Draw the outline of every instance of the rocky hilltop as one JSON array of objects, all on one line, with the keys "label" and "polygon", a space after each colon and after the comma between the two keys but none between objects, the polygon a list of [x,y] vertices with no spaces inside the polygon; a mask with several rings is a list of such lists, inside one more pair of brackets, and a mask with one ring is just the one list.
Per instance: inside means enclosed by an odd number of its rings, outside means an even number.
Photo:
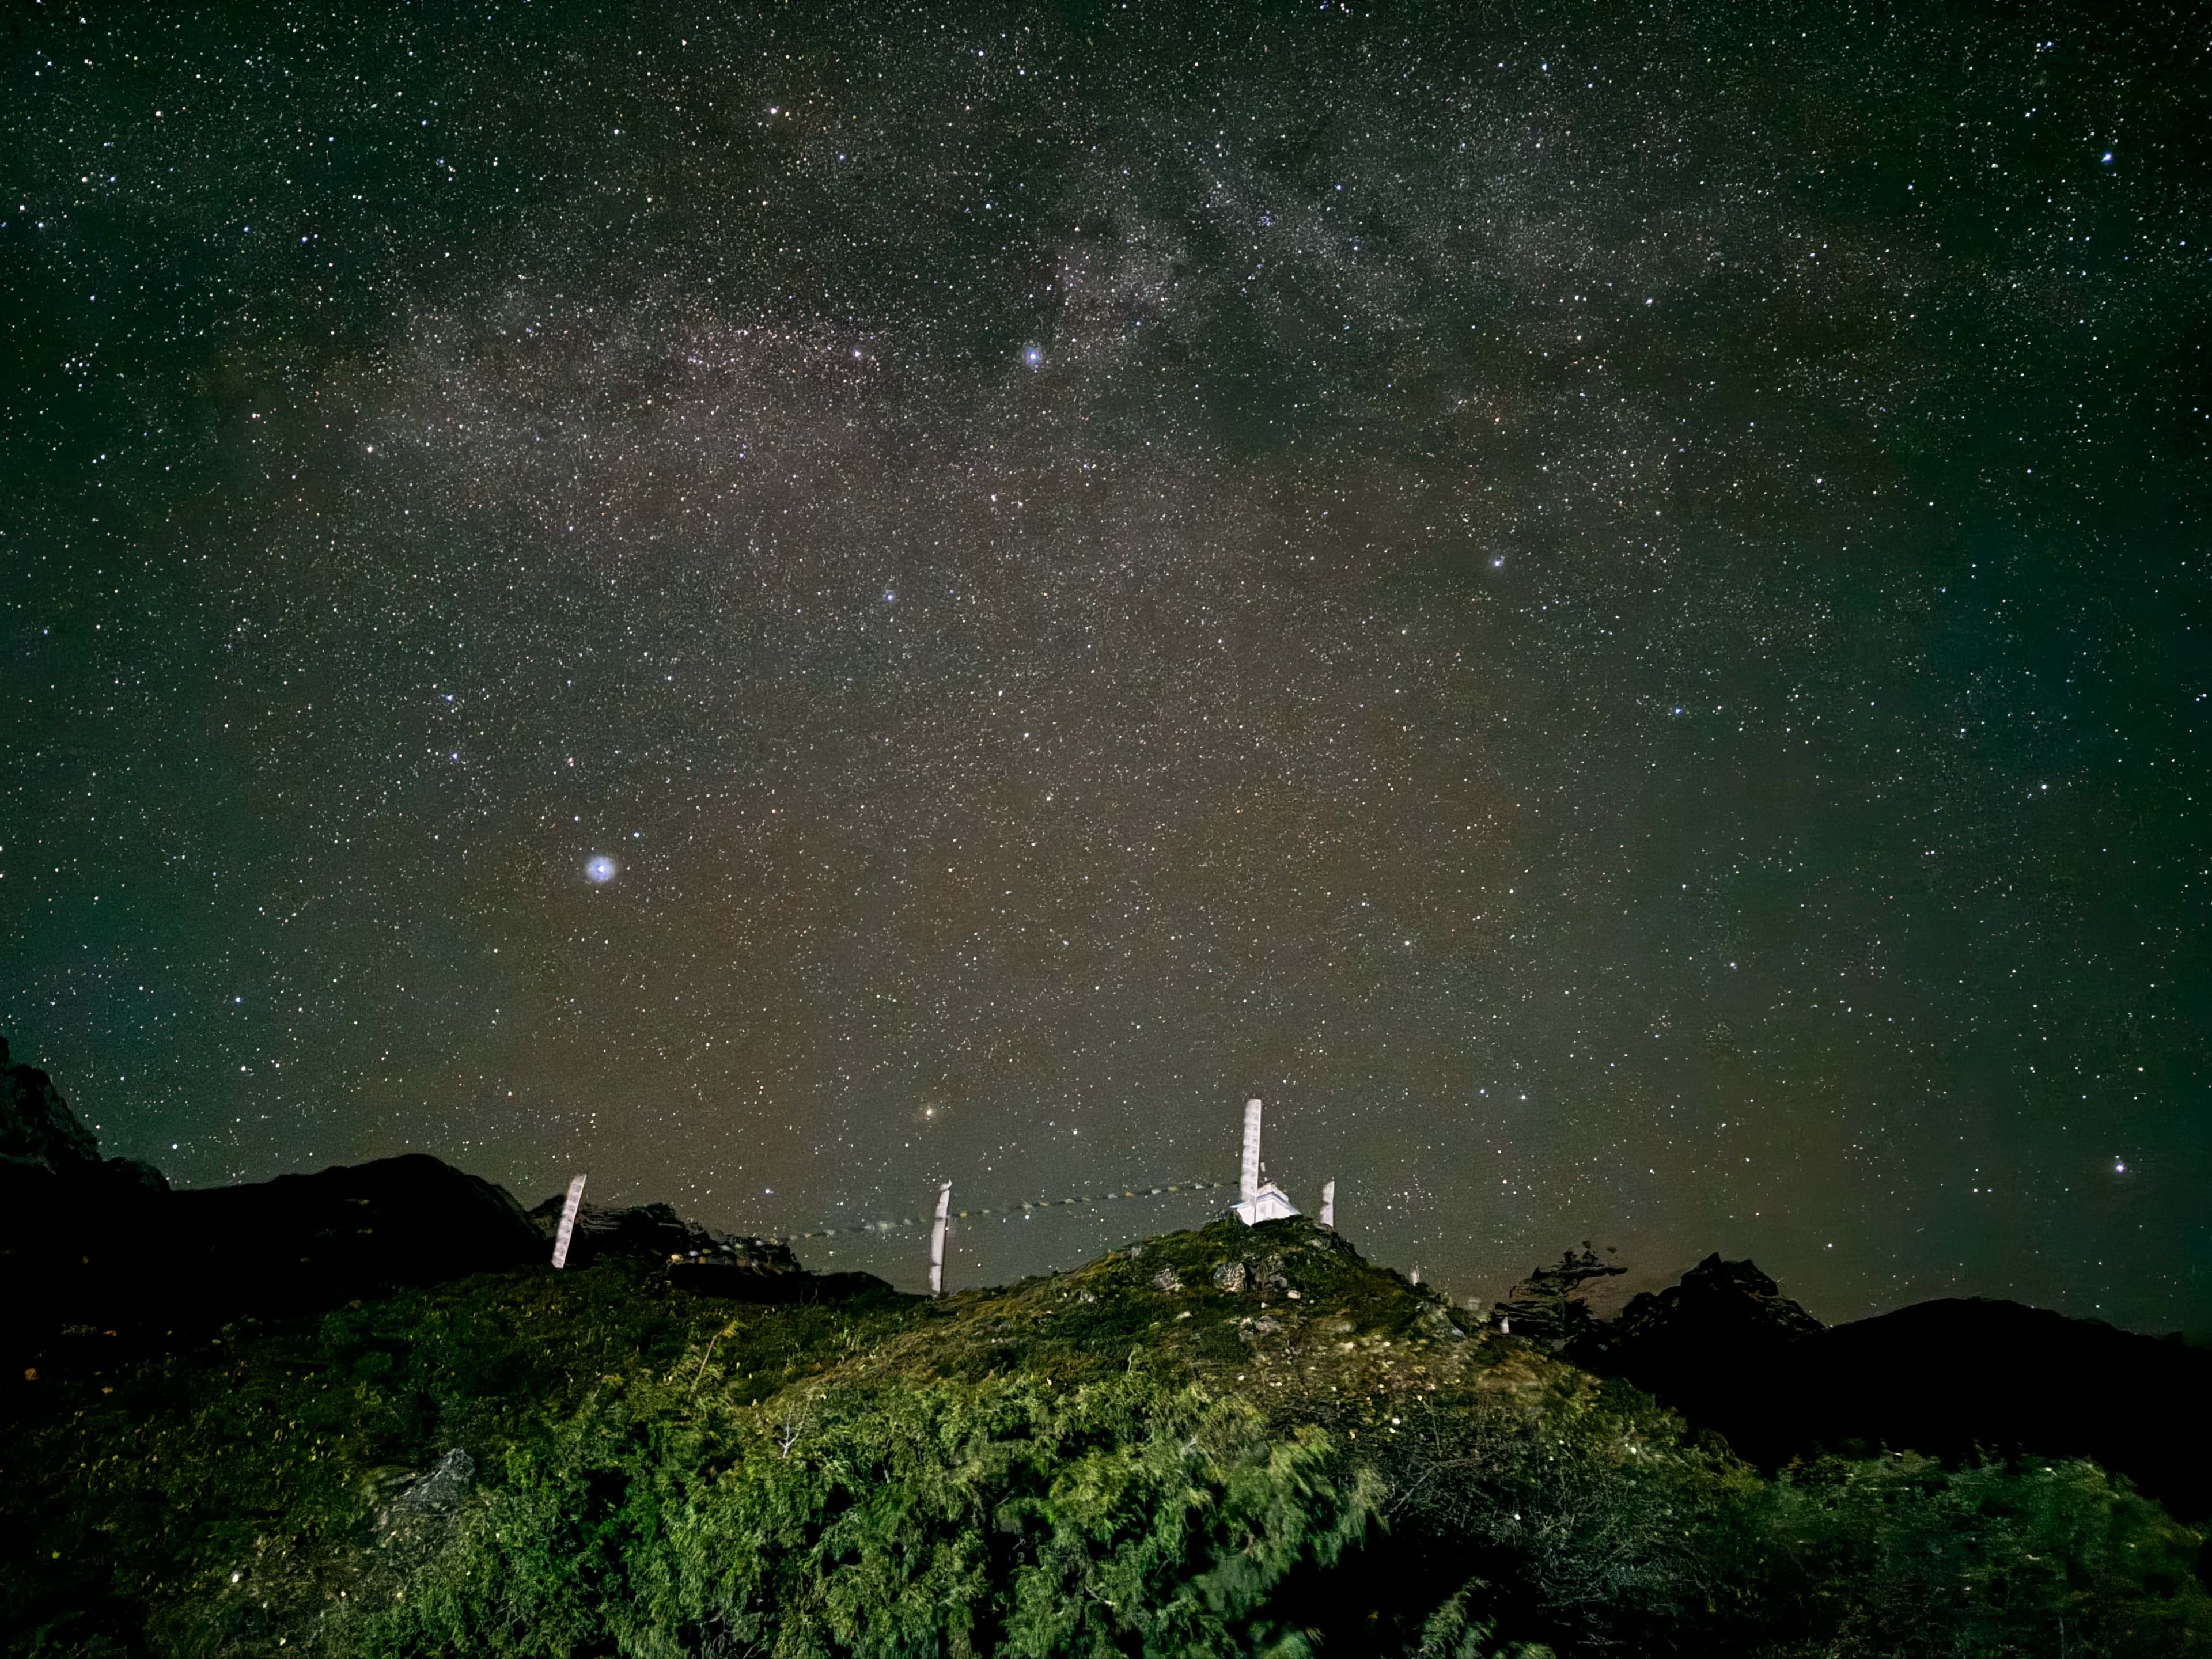
[{"label": "rocky hilltop", "polygon": [[0,1276],[37,1351],[0,1382],[0,1659],[443,1659],[443,1656],[974,1654],[1557,1659],[1698,1653],[1793,1659],[2060,1653],[2070,1659],[2189,1659],[2212,1650],[2204,1536],[2072,1449],[2189,1506],[2203,1355],[2009,1304],[1941,1303],[1825,1328],[1749,1263],[1707,1259],[1672,1287],[1599,1318],[1588,1293],[1619,1270],[1585,1245],[1480,1320],[1303,1217],[1159,1237],[1069,1272],[929,1299],[862,1277],[807,1275],[779,1244],[714,1234],[662,1205],[583,1210],[567,1272],[549,1266],[557,1200],[526,1211],[501,1188],[419,1155],[208,1192],[170,1192],[153,1172],[105,1159],[41,1073],[6,1068]]},{"label": "rocky hilltop", "polygon": [[446,1659],[446,1656],[1027,1655],[1040,1659],[1173,1654],[1195,1659],[1595,1659],[1686,1654],[1785,1659],[1995,1658],[2065,1651],[2068,1659],[2191,1659],[2212,1647],[2212,1601],[2193,1569],[2203,1535],[2080,1462],[1945,1465],[1909,1455],[1835,1459],[1764,1475],[1626,1385],[1600,1380],[1361,1257],[1345,1238],[1299,1217],[1158,1237],[1066,1273],[931,1299],[879,1291],[823,1305],[766,1305],[695,1296],[659,1263],[610,1253],[576,1271],[483,1273],[296,1320],[241,1326],[162,1354],[0,1388],[0,1655],[33,1659]]}]

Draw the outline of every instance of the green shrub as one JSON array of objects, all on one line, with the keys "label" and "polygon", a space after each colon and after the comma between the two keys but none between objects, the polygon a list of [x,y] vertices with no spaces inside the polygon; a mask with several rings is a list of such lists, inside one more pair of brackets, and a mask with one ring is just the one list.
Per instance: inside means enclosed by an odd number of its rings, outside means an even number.
[{"label": "green shrub", "polygon": [[[2212,1652],[2212,1605],[2193,1570],[2202,1536],[2085,1463],[1945,1468],[1913,1456],[1828,1462],[1766,1480],[1630,1388],[1596,1382],[1514,1339],[1460,1336],[1440,1304],[1285,1223],[1173,1236],[1067,1274],[931,1303],[884,1295],[819,1307],[711,1303],[621,1266],[467,1280],[138,1361],[101,1361],[29,1391],[0,1441],[0,1655],[25,1659],[410,1659],[417,1656],[957,1659],[963,1655],[1404,1655],[1409,1659],[1567,1658],[1906,1659],[2166,1659]],[[1285,1282],[1234,1294],[1212,1283],[1225,1255]]]},{"label": "green shrub", "polygon": [[787,1393],[757,1407],[730,1407],[655,1386],[613,1389],[510,1456],[506,1480],[466,1522],[451,1549],[376,1612],[363,1645],[387,1656],[460,1652],[520,1656],[758,1652],[787,1659],[855,1656],[1246,1654],[1297,1641],[1267,1616],[1269,1596],[1295,1570],[1329,1564],[1372,1520],[1370,1486],[1331,1479],[1329,1442],[1314,1431],[1272,1440],[1252,1408],[1138,1369],[1072,1388],[1036,1375]]},{"label": "green shrub", "polygon": [[1905,1455],[1869,1460],[1831,1459],[1785,1474],[1759,1492],[1750,1509],[1751,1533],[1768,1552],[1759,1586],[1765,1617],[1777,1627],[1794,1612],[1801,1625],[1794,1642],[1777,1631],[1771,1651],[1841,1659],[1965,1659],[2034,1653],[2081,1659],[2149,1659],[2212,1651],[2212,1601],[2193,1571],[2199,1536],[2087,1462],[2039,1462],[1946,1468],[1924,1457]]}]

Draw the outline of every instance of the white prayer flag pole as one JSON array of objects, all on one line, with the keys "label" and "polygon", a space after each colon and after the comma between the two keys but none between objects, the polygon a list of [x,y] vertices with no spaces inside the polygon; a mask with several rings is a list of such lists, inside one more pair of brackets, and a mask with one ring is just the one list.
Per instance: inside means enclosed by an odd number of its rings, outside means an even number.
[{"label": "white prayer flag pole", "polygon": [[1261,1098],[1248,1099],[1245,1109],[1240,1180],[1239,1203],[1249,1206],[1256,1199],[1261,1183],[1260,1171],[1261,1129],[1263,1106]]},{"label": "white prayer flag pole", "polygon": [[1283,1218],[1300,1213],[1279,1187],[1266,1180],[1261,1156],[1261,1142],[1263,1108],[1261,1099],[1255,1097],[1246,1103],[1240,1176],[1240,1199],[1233,1212],[1248,1224]]},{"label": "white prayer flag pole", "polygon": [[556,1270],[564,1268],[586,1183],[586,1176],[579,1173],[572,1180],[568,1189],[553,1249],[552,1264]]},{"label": "white prayer flag pole", "polygon": [[941,1186],[935,1212],[931,1249],[930,1288],[933,1296],[942,1295],[945,1246],[951,1183],[948,1181]]}]

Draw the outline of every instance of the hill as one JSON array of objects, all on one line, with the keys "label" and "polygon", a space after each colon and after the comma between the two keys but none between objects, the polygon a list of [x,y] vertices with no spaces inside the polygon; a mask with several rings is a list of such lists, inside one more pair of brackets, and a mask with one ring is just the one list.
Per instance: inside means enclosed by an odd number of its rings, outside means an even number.
[{"label": "hill", "polygon": [[1498,1315],[1577,1364],[1632,1382],[1768,1469],[1828,1451],[1856,1454],[1899,1448],[1952,1460],[1980,1455],[2081,1456],[2123,1474],[2177,1515],[2196,1522],[2212,1516],[2212,1440],[2200,1411],[2212,1394],[2212,1353],[2174,1337],[2154,1338],[2002,1300],[1945,1298],[1829,1328],[1814,1318],[1752,1263],[1708,1257],[1665,1291],[1638,1296],[1613,1320],[1593,1317],[1578,1299],[1582,1286],[1607,1271],[1587,1249],[1537,1273]]},{"label": "hill", "polygon": [[875,1288],[811,1304],[739,1304],[694,1293],[639,1260],[477,1275],[304,1318],[244,1322],[179,1352],[11,1382],[0,1456],[0,1627],[10,1654],[1147,1652],[1493,1653],[2055,1654],[2139,1655],[2206,1652],[2212,1607],[2192,1569],[2201,1537],[2085,1462],[1941,1465],[1915,1455],[1825,1460],[1766,1479],[1625,1384],[1601,1381],[1515,1337],[1462,1328],[1449,1307],[1303,1219],[1169,1236],[1066,1273],[932,1302]]},{"label": "hill", "polygon": [[[2203,1536],[2087,1460],[2035,1456],[1826,1455],[1763,1471],[1626,1382],[1571,1364],[1551,1350],[1566,1336],[1481,1323],[1302,1218],[1249,1228],[1230,1219],[1118,1251],[1075,1271],[929,1301],[865,1278],[808,1276],[769,1245],[718,1240],[659,1206],[592,1216],[580,1267],[547,1267],[541,1224],[500,1194],[478,1211],[484,1238],[532,1259],[453,1275],[426,1254],[394,1253],[427,1279],[331,1303],[331,1286],[279,1259],[223,1292],[270,1308],[209,1326],[70,1327],[0,1385],[0,1654],[36,1656],[776,1655],[1155,1654],[1922,1656],[2175,1656],[2212,1651],[2212,1603],[2196,1571]],[[356,1170],[219,1198],[343,1267],[355,1246],[301,1194],[359,1211]],[[95,1149],[76,1148],[74,1180],[98,1180]],[[375,1180],[462,1181],[413,1166]]]}]

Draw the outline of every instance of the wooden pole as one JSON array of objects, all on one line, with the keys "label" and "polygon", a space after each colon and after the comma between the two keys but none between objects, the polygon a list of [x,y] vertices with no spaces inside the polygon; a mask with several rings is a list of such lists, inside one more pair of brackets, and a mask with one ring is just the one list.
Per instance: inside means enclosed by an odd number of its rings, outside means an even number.
[{"label": "wooden pole", "polygon": [[935,1212],[931,1248],[930,1288],[933,1297],[943,1294],[943,1273],[945,1240],[951,1185],[948,1181],[941,1186]]},{"label": "wooden pole", "polygon": [[586,1176],[579,1173],[572,1180],[568,1189],[553,1249],[552,1264],[556,1270],[564,1268],[586,1183]]}]

